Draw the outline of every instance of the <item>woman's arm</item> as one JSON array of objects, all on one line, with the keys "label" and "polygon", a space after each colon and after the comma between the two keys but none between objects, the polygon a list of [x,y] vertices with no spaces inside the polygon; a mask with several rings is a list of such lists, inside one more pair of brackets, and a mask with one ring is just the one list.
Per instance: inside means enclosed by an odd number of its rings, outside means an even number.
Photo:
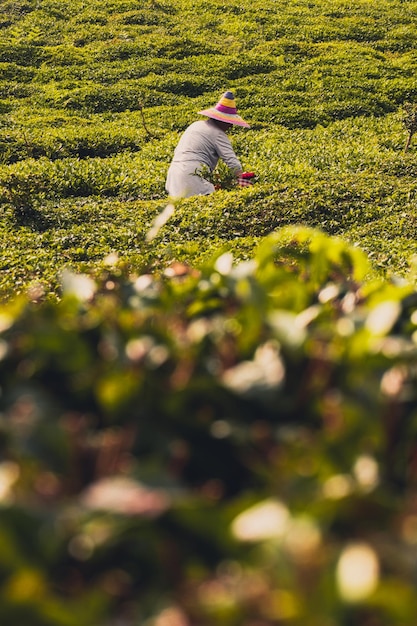
[{"label": "woman's arm", "polygon": [[242,173],[243,169],[240,161],[237,157],[234,151],[231,143],[227,136],[224,132],[219,132],[216,141],[216,148],[219,156],[225,163],[230,169],[234,170],[237,177]]}]

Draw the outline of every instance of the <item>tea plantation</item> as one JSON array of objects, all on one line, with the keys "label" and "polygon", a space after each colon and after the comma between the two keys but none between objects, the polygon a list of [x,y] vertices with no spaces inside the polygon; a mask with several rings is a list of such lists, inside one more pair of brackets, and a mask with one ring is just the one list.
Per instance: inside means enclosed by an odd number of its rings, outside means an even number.
[{"label": "tea plantation", "polygon": [[[2,0],[0,14],[0,624],[18,626],[414,626],[417,622],[417,220],[416,216],[417,132],[417,2],[406,0],[280,0],[213,2],[182,0]],[[235,92],[239,111],[252,128],[235,128],[229,137],[245,169],[257,172],[256,184],[169,203],[164,187],[166,173],[180,133],[229,88]]]}]

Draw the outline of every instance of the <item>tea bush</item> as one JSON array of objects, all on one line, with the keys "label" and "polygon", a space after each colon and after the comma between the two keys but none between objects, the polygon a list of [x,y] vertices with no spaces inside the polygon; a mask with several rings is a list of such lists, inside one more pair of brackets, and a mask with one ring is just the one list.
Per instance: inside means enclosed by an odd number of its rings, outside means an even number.
[{"label": "tea bush", "polygon": [[37,159],[41,157],[47,157],[52,160],[61,159],[68,157],[105,157],[125,152],[139,151],[149,140],[139,113],[133,112],[129,121],[125,119],[121,122],[115,116],[110,120],[105,116],[100,120],[98,114],[91,123],[87,123],[80,114],[64,111],[58,111],[54,119],[50,116],[46,125],[41,110],[37,119],[32,122],[30,130],[17,118],[11,115],[0,130],[0,141],[3,146],[2,155],[2,160],[4,164],[26,159],[31,157]]},{"label": "tea bush", "polygon": [[[28,199],[37,200],[73,196],[113,196],[134,194],[138,197],[154,197],[155,193],[159,196],[163,195],[164,169],[160,174],[160,180],[141,179],[140,162],[131,155],[126,154],[106,159],[61,159],[54,161],[46,159],[26,160],[4,169],[5,176],[2,180],[0,172],[0,184],[4,191],[3,200],[9,200],[13,206],[19,202],[20,196]],[[158,165],[154,163],[154,171],[158,169]],[[141,191],[142,187],[146,188],[151,183],[151,187]]]},{"label": "tea bush", "polygon": [[[1,326],[2,498],[1,535],[9,540],[3,547],[0,615],[5,623],[25,622],[39,626],[66,625],[168,623],[175,618],[187,623],[235,625],[257,619],[266,624],[369,623],[370,614],[384,624],[398,619],[411,626],[417,612],[409,557],[413,542],[415,482],[415,345],[417,300],[413,285],[364,280],[370,268],[363,252],[315,230],[290,227],[264,238],[251,259],[237,264],[228,251],[195,268],[177,264],[159,278],[146,274],[128,278],[123,261],[114,255],[103,264],[98,280],[64,272],[60,303],[18,300],[1,309]],[[354,571],[366,572],[359,583],[346,573],[345,560]]]},{"label": "tea bush", "polygon": [[1,73],[2,81],[9,81],[30,82],[33,78],[35,74],[35,70],[32,68],[23,67],[15,63],[7,62],[2,62],[0,67],[1,69]]}]

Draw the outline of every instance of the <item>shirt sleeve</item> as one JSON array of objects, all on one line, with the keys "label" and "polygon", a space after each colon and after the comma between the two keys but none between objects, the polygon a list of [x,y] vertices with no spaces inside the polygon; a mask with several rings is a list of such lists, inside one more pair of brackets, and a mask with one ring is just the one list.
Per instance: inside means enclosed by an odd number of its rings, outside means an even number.
[{"label": "shirt sleeve", "polygon": [[226,164],[229,168],[238,172],[242,172],[242,166],[240,161],[237,157],[234,151],[231,143],[227,136],[224,132],[219,132],[219,133],[216,139],[216,148],[219,156]]}]

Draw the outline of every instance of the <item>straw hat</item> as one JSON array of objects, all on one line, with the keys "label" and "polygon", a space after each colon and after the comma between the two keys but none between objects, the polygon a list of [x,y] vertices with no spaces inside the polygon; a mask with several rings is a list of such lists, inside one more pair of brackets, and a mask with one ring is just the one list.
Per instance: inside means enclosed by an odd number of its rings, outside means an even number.
[{"label": "straw hat", "polygon": [[235,98],[233,93],[229,91],[226,91],[215,106],[198,112],[200,114],[216,120],[248,128],[250,127],[237,113]]}]

